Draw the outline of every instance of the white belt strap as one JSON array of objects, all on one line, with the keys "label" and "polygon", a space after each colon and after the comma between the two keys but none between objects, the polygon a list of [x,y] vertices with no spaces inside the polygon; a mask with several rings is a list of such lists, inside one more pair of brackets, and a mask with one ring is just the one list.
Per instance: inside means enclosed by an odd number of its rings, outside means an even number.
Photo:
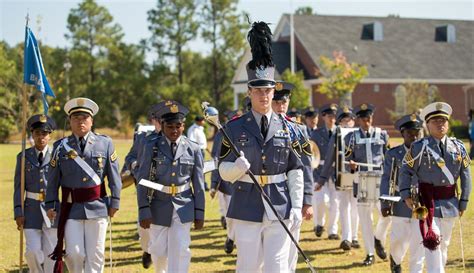
[{"label": "white belt strap", "polygon": [[[96,185],[100,185],[101,183],[101,181],[99,177],[95,171],[80,157],[78,156],[74,158],[74,161],[90,176]],[[66,150],[68,152],[69,152],[73,149],[67,144],[68,140],[66,137],[62,142],[62,144]]]},{"label": "white belt strap", "polygon": [[[282,174],[272,175],[254,175],[258,183],[262,185],[277,183],[283,182],[287,180],[287,177],[285,173],[280,173]],[[239,181],[249,183],[253,183],[253,181],[249,175],[244,175],[244,176],[238,179],[237,181]]]},{"label": "white belt strap", "polygon": [[139,183],[139,184],[152,189],[174,196],[179,193],[181,193],[190,189],[190,183],[187,183],[183,185],[177,186],[176,187],[173,183],[171,186],[167,186],[144,179],[141,179]]},{"label": "white belt strap", "polygon": [[44,221],[47,228],[51,228],[51,222],[43,206],[44,204],[44,193],[39,193],[26,191],[26,198],[33,199],[33,200],[40,201],[40,210],[42,214],[43,218]]},{"label": "white belt strap", "polygon": [[[453,176],[452,174],[446,166],[444,163],[441,167],[439,164],[437,164],[440,168],[450,183],[452,185],[453,185],[455,181]],[[436,162],[444,161],[445,160],[441,158],[439,154],[435,152],[432,148],[428,146],[428,140],[425,139],[424,142],[426,149],[428,149],[429,153],[432,155]],[[426,141],[426,145],[425,143]]]}]

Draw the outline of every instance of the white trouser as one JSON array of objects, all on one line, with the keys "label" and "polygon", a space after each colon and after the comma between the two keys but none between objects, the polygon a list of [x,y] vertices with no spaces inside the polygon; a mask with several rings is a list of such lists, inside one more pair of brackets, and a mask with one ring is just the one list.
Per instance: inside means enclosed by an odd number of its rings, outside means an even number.
[{"label": "white trouser", "polygon": [[[362,236],[364,241],[364,245],[367,255],[374,255],[375,250],[374,243],[374,237],[378,238],[384,245],[390,222],[391,222],[390,217],[382,217],[380,210],[380,204],[378,201],[376,207],[373,202],[366,203],[357,203],[362,232]],[[375,206],[379,215],[379,218],[376,229],[375,234],[373,228],[373,210]]]},{"label": "white trouser", "polygon": [[[299,253],[294,243],[289,239],[290,243],[289,258],[288,263],[290,272],[295,272],[296,270],[297,263],[298,259],[298,255]],[[302,225],[302,221],[298,221],[297,223],[291,223],[290,227],[289,228],[291,232],[292,235],[297,242],[299,242],[301,226]]]},{"label": "white trouser", "polygon": [[377,239],[381,241],[382,245],[385,245],[388,232],[389,229],[391,224],[392,218],[391,216],[387,217],[383,217],[381,213],[381,209],[380,202],[377,202],[378,221],[376,227],[374,235]]},{"label": "white trouser", "polygon": [[323,185],[319,191],[315,191],[312,196],[313,218],[314,226],[324,226],[325,222],[325,215],[328,202],[329,204],[328,186],[328,182]]},{"label": "white trouser", "polygon": [[333,180],[329,179],[321,189],[320,191],[314,192],[313,197],[314,218],[314,222],[315,226],[319,225],[324,226],[325,221],[324,216],[325,218],[326,208],[329,210],[328,225],[328,234],[338,234],[338,225],[337,221],[339,217],[339,200],[338,196]]},{"label": "white trouser", "polygon": [[144,252],[147,252],[150,239],[149,230],[147,229],[142,228],[138,222],[138,228],[139,240],[141,248]]},{"label": "white trouser", "polygon": [[[228,195],[221,192],[218,192],[217,194],[219,202],[219,208],[221,215],[222,216],[226,216],[229,207],[231,199],[231,195]],[[233,220],[232,218],[228,218],[226,217],[227,231],[227,237],[232,240],[234,240],[235,235],[234,234]]]},{"label": "white trouser", "polygon": [[26,242],[25,258],[29,269],[29,272],[34,273],[41,273],[45,272],[48,273],[53,272],[54,265],[55,261],[49,258],[48,255],[52,253],[57,242],[57,228],[48,228],[43,224],[42,229],[24,229],[24,231]]},{"label": "white trouser", "polygon": [[[428,273],[435,272],[444,272],[444,268],[446,264],[447,260],[447,252],[450,241],[453,226],[456,218],[442,218],[434,217],[432,225],[433,230],[436,234],[440,235],[440,244],[436,250],[432,251],[425,248],[425,253],[427,269]],[[424,228],[427,230],[427,227]]]},{"label": "white trouser", "polygon": [[400,265],[402,262],[404,257],[409,247],[410,251],[409,262],[410,273],[421,273],[423,270],[424,252],[424,248],[421,243],[422,239],[419,227],[419,221],[416,219],[394,216],[392,216],[392,228],[390,236],[390,254],[396,264]]},{"label": "white trouser", "polygon": [[217,195],[219,204],[219,211],[221,215],[225,217],[227,213],[227,212],[230,202],[231,195],[228,195],[218,191],[216,195]]},{"label": "white trouser", "polygon": [[357,200],[353,195],[352,190],[348,192],[350,192],[350,210],[351,224],[352,240],[358,240],[359,222],[360,220],[358,211],[357,206]]},{"label": "white trouser", "polygon": [[[279,222],[279,221],[270,221],[265,213],[263,222],[253,222],[234,219],[235,241],[237,248],[237,257],[236,272],[256,273],[261,272],[269,272],[273,273],[284,272],[288,272],[288,268],[289,251],[291,240]],[[290,220],[283,220],[286,225],[290,224]]]},{"label": "white trouser", "polygon": [[65,228],[65,234],[66,252],[65,261],[68,268],[69,272],[74,273],[83,273],[81,272],[92,273],[103,272],[105,260],[104,251],[108,222],[107,218],[98,218],[96,219],[79,220],[73,219],[68,219]]},{"label": "white trouser", "polygon": [[[351,199],[355,199],[352,195],[352,190],[344,190],[342,191],[337,191],[337,195],[339,200],[339,207],[340,211],[339,218],[341,225],[341,238],[343,242],[345,240],[350,241],[353,239],[357,240],[357,230],[353,231],[353,221],[358,223],[358,215],[356,207],[352,207]],[[357,220],[354,220],[354,215],[357,219]]]},{"label": "white trouser", "polygon": [[192,222],[185,223],[181,223],[179,216],[173,208],[172,222],[170,227],[155,225],[152,224],[149,230],[150,239],[148,251],[151,255],[155,270],[155,272],[171,272],[175,273],[182,272],[188,272],[191,258],[191,252],[189,247],[191,242],[190,231]]}]

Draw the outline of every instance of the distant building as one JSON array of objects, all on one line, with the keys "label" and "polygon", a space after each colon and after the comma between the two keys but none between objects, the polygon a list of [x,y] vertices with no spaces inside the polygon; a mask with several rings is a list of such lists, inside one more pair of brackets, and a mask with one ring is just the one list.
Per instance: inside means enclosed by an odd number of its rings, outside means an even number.
[{"label": "distant building", "polygon": [[[332,57],[333,51],[342,51],[350,63],[354,62],[368,66],[369,75],[357,87],[349,100],[355,105],[365,102],[373,103],[377,108],[375,123],[389,127],[393,124],[387,109],[401,112],[405,107],[406,90],[399,87],[407,81],[420,82],[427,82],[433,90],[437,89],[444,100],[453,106],[454,112],[453,117],[467,124],[469,111],[474,108],[474,21],[421,19],[413,19],[394,17],[365,17],[309,15],[294,15],[296,70],[303,70],[305,77],[304,83],[311,91],[311,102],[315,107],[332,101],[317,91],[318,85],[322,82],[319,78],[319,59],[321,55]],[[276,78],[279,78],[282,72],[290,67],[290,16],[286,13],[281,18],[274,32],[274,58],[276,66]],[[239,94],[247,92],[245,67],[250,58],[250,50],[247,50],[234,76],[233,82],[235,107],[238,106]]]}]

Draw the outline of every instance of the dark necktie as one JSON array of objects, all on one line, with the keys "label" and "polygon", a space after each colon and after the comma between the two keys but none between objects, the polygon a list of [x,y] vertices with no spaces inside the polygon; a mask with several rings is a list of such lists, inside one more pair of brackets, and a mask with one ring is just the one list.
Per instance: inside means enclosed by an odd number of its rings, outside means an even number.
[{"label": "dark necktie", "polygon": [[171,150],[173,158],[175,157],[176,152],[177,148],[177,144],[175,142],[171,142]]},{"label": "dark necktie", "polygon": [[368,131],[367,130],[366,137],[368,138],[372,137],[371,136],[370,132]]},{"label": "dark necktie", "polygon": [[267,115],[263,115],[261,119],[261,125],[260,130],[264,140],[265,139],[266,139],[267,134],[268,130],[268,120],[266,116]]},{"label": "dark necktie", "polygon": [[442,146],[444,146],[442,142],[440,140],[439,144],[439,148],[441,152],[441,157],[445,158],[444,157],[444,147]]},{"label": "dark necktie", "polygon": [[40,152],[38,156],[38,160],[40,167],[42,165],[43,161],[43,152]]},{"label": "dark necktie", "polygon": [[332,134],[332,130],[328,130],[329,132],[328,131],[329,140],[331,138]]},{"label": "dark necktie", "polygon": [[86,143],[84,138],[82,137],[79,138],[79,143],[81,151],[82,152],[84,152],[84,150]]}]

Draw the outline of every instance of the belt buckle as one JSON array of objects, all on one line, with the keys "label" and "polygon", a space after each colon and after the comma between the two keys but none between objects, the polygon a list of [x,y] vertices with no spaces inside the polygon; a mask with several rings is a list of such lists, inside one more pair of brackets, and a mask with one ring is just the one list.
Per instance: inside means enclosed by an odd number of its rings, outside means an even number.
[{"label": "belt buckle", "polygon": [[260,185],[263,187],[268,184],[268,176],[259,176],[260,180]]},{"label": "belt buckle", "polygon": [[176,188],[175,184],[171,184],[171,190],[170,194],[174,197],[177,193],[177,186]]},{"label": "belt buckle", "polygon": [[45,198],[45,193],[46,192],[42,191],[38,193],[38,201],[43,202],[44,202]]}]

